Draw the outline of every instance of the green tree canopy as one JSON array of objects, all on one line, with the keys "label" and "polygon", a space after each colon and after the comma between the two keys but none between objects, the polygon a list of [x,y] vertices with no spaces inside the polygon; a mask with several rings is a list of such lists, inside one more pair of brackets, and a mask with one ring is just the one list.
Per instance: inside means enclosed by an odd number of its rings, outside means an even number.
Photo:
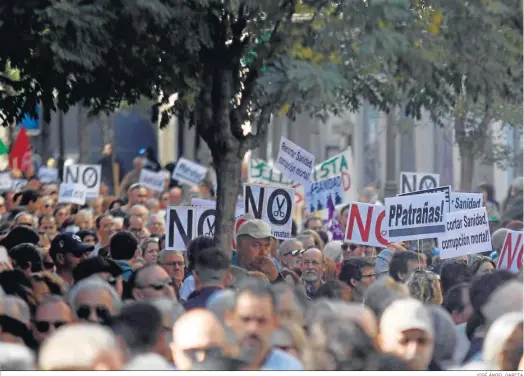
[{"label": "green tree canopy", "polygon": [[[324,116],[358,108],[364,99],[383,110],[402,105],[410,115],[419,116],[422,108],[451,111],[466,80],[467,92],[490,92],[492,84],[484,85],[491,66],[481,68],[474,74],[463,69],[478,62],[478,50],[494,53],[507,41],[497,33],[492,37],[493,28],[522,29],[522,23],[506,0],[457,0],[348,0],[333,2],[318,0],[125,0],[61,1],[33,0],[0,4],[0,65],[17,69],[20,77],[1,75],[0,82],[4,89],[0,98],[1,115],[8,123],[18,120],[26,113],[33,113],[39,101],[47,112],[80,103],[96,111],[112,111],[124,102],[132,104],[143,97],[167,101],[169,94],[178,93],[176,105],[161,115],[163,125],[171,114],[195,126],[199,134],[210,147],[218,177],[218,211],[216,227],[223,245],[230,244],[237,187],[228,183],[240,181],[241,160],[247,150],[257,147],[265,135],[271,114],[281,113],[292,117],[297,113]],[[253,124],[253,134],[243,134],[242,126],[247,120]],[[513,91],[501,83],[494,89],[508,94]],[[488,27],[487,32],[479,33],[479,24]],[[504,76],[518,74],[509,69]]]}]

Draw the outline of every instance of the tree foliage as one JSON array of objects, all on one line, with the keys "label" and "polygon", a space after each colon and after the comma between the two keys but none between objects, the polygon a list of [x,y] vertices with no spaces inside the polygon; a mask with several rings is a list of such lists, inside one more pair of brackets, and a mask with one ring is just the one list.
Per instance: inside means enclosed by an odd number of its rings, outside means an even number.
[{"label": "tree foliage", "polygon": [[[0,67],[18,70],[19,77],[0,75],[1,93],[0,100],[1,116],[10,124],[27,113],[34,113],[37,103],[42,103],[47,117],[50,111],[81,103],[95,112],[109,112],[125,103],[134,104],[142,98],[167,101],[171,94],[178,93],[176,104],[160,114],[162,126],[172,114],[195,126],[210,148],[217,168],[227,173],[227,178],[218,177],[218,224],[226,207],[225,221],[231,226],[236,192],[226,186],[226,179],[239,180],[241,159],[246,151],[255,147],[263,140],[271,114],[280,113],[293,117],[298,113],[324,116],[358,108],[364,99],[383,111],[402,105],[408,114],[417,117],[423,108],[431,110],[436,118],[452,113],[456,103],[466,95],[475,103],[481,98],[522,99],[522,87],[516,88],[514,82],[521,79],[522,37],[521,2],[517,0],[345,0],[336,2],[320,0],[32,0],[23,1],[7,0],[0,3]],[[255,129],[252,134],[243,134],[242,125],[249,120]]]}]

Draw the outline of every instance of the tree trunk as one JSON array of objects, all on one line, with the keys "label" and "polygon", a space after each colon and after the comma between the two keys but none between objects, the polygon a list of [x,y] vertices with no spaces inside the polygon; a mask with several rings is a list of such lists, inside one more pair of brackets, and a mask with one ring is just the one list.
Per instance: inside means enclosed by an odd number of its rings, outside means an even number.
[{"label": "tree trunk", "polygon": [[459,192],[472,192],[472,186],[474,173],[475,161],[474,151],[469,142],[458,142],[459,149],[460,161],[460,177],[461,175]]},{"label": "tree trunk", "polygon": [[48,159],[52,157],[52,154],[49,146],[51,145],[50,136],[50,127],[49,123],[44,120],[44,112],[41,104],[41,118],[40,123],[41,131],[40,135],[41,149],[42,164],[46,167]]},{"label": "tree trunk", "polygon": [[78,121],[78,131],[79,153],[79,163],[89,163],[89,128],[87,112],[83,107],[79,105],[78,108],[77,123]]},{"label": "tree trunk", "polygon": [[230,258],[234,231],[236,205],[238,198],[239,185],[241,184],[241,169],[243,157],[243,153],[236,152],[214,153],[213,155],[217,178],[217,210],[215,224],[215,239],[220,248],[226,252]]}]

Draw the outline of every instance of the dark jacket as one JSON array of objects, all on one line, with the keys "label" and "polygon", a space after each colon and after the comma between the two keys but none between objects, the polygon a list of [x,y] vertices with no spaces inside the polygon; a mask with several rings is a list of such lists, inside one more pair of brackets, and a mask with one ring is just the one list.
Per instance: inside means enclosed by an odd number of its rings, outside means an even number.
[{"label": "dark jacket", "polygon": [[191,309],[200,308],[206,308],[207,299],[216,292],[223,289],[220,287],[212,286],[210,287],[205,287],[197,291],[192,292],[189,296],[184,306],[187,311]]},{"label": "dark jacket", "polygon": [[517,195],[513,196],[508,200],[506,208],[502,216],[502,221],[508,221],[516,220],[523,221],[523,197],[522,193]]}]

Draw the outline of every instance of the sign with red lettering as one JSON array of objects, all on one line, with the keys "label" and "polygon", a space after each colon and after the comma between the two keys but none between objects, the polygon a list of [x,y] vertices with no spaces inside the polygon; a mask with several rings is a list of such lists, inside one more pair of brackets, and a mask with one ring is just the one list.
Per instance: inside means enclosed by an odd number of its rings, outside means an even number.
[{"label": "sign with red lettering", "polygon": [[350,242],[354,244],[378,247],[387,247],[388,242],[385,236],[387,233],[384,221],[386,213],[384,206],[353,202],[350,206],[348,216],[348,220],[345,237],[346,241]]},{"label": "sign with red lettering", "polygon": [[524,250],[523,241],[523,233],[518,231],[514,231],[508,230],[505,238],[503,247],[500,253],[498,261],[497,268],[502,269],[506,269],[513,272],[517,272],[522,269],[523,265],[523,248]]}]

